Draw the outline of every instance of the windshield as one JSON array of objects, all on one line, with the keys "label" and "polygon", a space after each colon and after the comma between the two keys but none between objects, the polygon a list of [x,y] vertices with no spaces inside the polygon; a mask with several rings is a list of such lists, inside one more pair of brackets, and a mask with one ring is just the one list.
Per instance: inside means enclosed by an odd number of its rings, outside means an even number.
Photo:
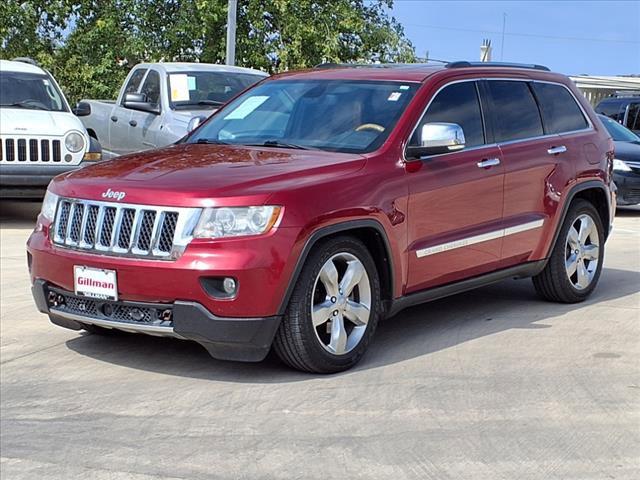
[{"label": "windshield", "polygon": [[629,142],[640,142],[640,137],[614,120],[606,116],[600,115],[599,117],[607,130],[612,137],[614,141]]},{"label": "windshield", "polygon": [[247,145],[261,145],[288,148],[304,148],[353,153],[371,152],[383,144],[420,84],[411,83],[332,80],[282,80],[266,82],[257,86],[227,105],[189,138],[189,142],[208,142]]},{"label": "windshield", "polygon": [[229,72],[194,72],[174,73],[169,75],[170,98],[171,108],[175,109],[199,107],[204,108],[208,106],[220,106],[248,87],[261,80],[263,76],[251,74],[241,74]]},{"label": "windshield", "polygon": [[0,107],[9,108],[14,108],[33,109],[51,111],[67,111],[67,107],[60,92],[48,75],[32,73],[16,72],[2,70],[0,73]]}]

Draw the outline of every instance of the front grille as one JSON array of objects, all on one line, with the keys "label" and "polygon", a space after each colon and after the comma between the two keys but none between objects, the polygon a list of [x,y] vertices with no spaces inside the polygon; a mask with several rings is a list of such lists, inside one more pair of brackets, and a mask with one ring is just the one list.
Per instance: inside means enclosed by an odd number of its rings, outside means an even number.
[{"label": "front grille", "polygon": [[47,293],[47,297],[50,308],[53,312],[69,313],[81,316],[135,325],[149,325],[167,327],[172,327],[172,305],[120,302],[114,302],[77,296],[64,291],[49,287]]},{"label": "front grille", "polygon": [[172,260],[178,257],[192,237],[192,232],[201,210],[196,208],[161,207],[61,198],[58,204],[54,224],[52,228],[54,243],[60,246],[108,255]]},{"label": "front grille", "polygon": [[60,140],[43,139],[39,140],[35,138],[10,138],[2,137],[0,140],[0,163],[7,163],[22,164],[35,162],[46,163],[61,163],[63,158],[62,145]]},{"label": "front grille", "polygon": [[640,189],[629,189],[624,192],[624,196],[623,198],[626,202],[633,203],[640,203]]}]

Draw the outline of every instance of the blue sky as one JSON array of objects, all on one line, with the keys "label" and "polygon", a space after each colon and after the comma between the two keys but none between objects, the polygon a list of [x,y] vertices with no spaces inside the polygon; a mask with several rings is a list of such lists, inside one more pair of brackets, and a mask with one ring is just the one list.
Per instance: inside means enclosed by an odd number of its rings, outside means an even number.
[{"label": "blue sky", "polygon": [[640,1],[455,1],[395,0],[391,14],[402,24],[409,39],[413,42],[418,56],[423,57],[428,49],[430,58],[449,60],[479,60],[480,46],[484,38],[490,39],[493,47],[493,61],[500,61],[502,35],[503,13],[507,13],[503,60],[548,65],[552,70],[567,74],[611,75],[640,73]]}]

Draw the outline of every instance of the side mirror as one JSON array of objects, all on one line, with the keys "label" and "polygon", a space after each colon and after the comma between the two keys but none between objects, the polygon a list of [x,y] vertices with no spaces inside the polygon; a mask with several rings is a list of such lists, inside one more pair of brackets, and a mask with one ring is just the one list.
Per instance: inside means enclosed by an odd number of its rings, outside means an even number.
[{"label": "side mirror", "polygon": [[72,113],[77,116],[79,117],[83,116],[87,116],[91,114],[91,106],[89,103],[85,102],[77,102],[76,107],[72,109]]},{"label": "side mirror", "polygon": [[419,158],[425,156],[447,153],[463,149],[465,145],[465,140],[464,133],[460,125],[453,123],[428,123],[423,125],[419,133],[419,140],[420,146],[407,146],[407,158]]},{"label": "side mirror", "polygon": [[202,123],[208,118],[204,116],[196,116],[191,118],[188,124],[187,129],[187,133],[188,133],[194,130]]},{"label": "side mirror", "polygon": [[124,107],[135,110],[143,111],[156,114],[161,113],[158,105],[150,103],[147,100],[146,95],[138,93],[126,93],[123,104]]}]

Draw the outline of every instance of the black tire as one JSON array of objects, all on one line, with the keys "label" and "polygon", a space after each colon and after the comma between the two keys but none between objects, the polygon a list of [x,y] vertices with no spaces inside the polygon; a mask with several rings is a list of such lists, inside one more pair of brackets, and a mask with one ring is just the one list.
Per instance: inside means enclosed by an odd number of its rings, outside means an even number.
[{"label": "black tire", "polygon": [[[605,239],[602,221],[595,207],[588,201],[581,199],[573,200],[559,233],[555,246],[543,271],[532,278],[535,289],[540,296],[549,301],[564,303],[575,303],[583,301],[591,294],[597,285],[601,273],[604,257],[604,249]],[[594,222],[597,230],[599,251],[598,263],[592,279],[587,288],[579,289],[574,286],[567,273],[565,265],[568,231],[581,215],[588,215]]]},{"label": "black tire", "polygon": [[[274,350],[283,362],[294,369],[315,373],[334,373],[346,370],[355,365],[363,356],[375,331],[378,322],[383,310],[379,277],[373,258],[364,244],[355,238],[347,236],[340,236],[323,241],[312,250],[298,278],[286,310],[285,315],[274,340]],[[369,280],[371,299],[369,319],[365,330],[359,342],[351,351],[338,355],[330,352],[322,344],[316,332],[317,327],[313,326],[311,312],[316,281],[323,266],[330,259],[343,253],[355,256],[363,265]]]}]

